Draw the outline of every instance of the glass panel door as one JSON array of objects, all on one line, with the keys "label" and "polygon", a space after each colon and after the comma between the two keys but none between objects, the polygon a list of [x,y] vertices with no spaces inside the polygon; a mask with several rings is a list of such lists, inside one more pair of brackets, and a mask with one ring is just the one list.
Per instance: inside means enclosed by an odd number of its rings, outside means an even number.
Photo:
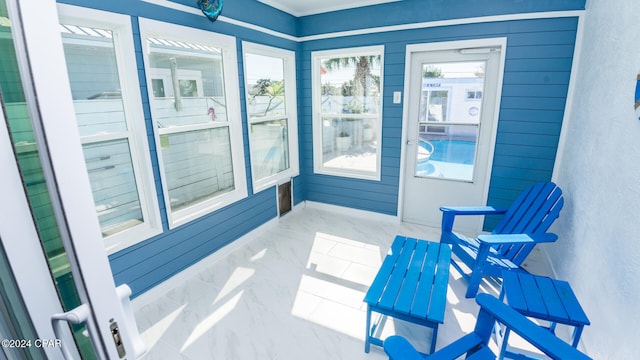
[{"label": "glass panel door", "polygon": [[[14,0],[0,0],[0,90],[0,168],[4,169],[0,182],[0,226],[1,246],[13,277],[16,288],[4,287],[3,296],[16,299],[12,304],[24,304],[22,315],[27,315],[33,326],[16,327],[14,320],[3,317],[5,329],[15,329],[11,339],[44,350],[47,358],[70,358],[95,359],[115,359],[124,357],[128,350],[132,359],[136,357],[132,336],[130,321],[124,314],[108,263],[98,220],[95,215],[90,185],[82,155],[82,148],[75,124],[73,111],[68,82],[64,76],[64,57],[58,27],[55,1],[21,2]],[[56,329],[51,329],[54,316],[75,323],[69,327],[65,323]],[[76,322],[68,315],[72,310],[81,320]],[[36,358],[40,353],[27,354]],[[43,340],[51,341],[47,347]]]},{"label": "glass panel door", "polygon": [[[37,337],[24,303],[18,291],[17,285],[3,247],[0,246],[0,338],[3,342],[0,348],[0,358],[12,360],[15,359],[44,359],[45,355],[42,347],[31,346],[19,347],[10,345],[17,345],[16,340],[21,339],[27,341],[31,340],[34,342]],[[10,342],[14,340],[13,344]]]},{"label": "glass panel door", "polygon": [[[68,259],[57,224],[49,192],[41,164],[41,158],[36,141],[25,93],[22,84],[16,51],[13,39],[12,26],[1,26],[0,31],[2,37],[0,41],[0,53],[4,54],[0,71],[0,99],[6,120],[24,187],[38,234],[42,244],[52,277],[57,284],[58,295],[65,312],[80,306],[80,298],[75,286]],[[88,337],[82,335],[86,330],[86,324],[73,325],[76,343],[84,359],[97,358]],[[11,21],[6,4],[3,0],[0,4],[0,16]]]},{"label": "glass panel door", "polygon": [[[453,206],[478,205],[486,203],[494,148],[499,98],[500,82],[503,63],[501,39],[488,39],[459,42],[410,45],[410,71],[406,76],[408,100],[405,104],[408,116],[405,121],[407,132],[402,202],[402,217],[404,221],[434,226],[440,225],[442,215],[439,207],[445,205]],[[482,217],[456,220],[456,227],[462,231],[479,232],[482,222]]]}]

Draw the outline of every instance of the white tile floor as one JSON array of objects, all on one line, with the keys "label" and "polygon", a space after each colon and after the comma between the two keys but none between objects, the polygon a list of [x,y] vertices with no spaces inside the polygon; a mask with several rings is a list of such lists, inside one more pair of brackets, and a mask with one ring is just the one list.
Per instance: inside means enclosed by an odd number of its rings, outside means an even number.
[{"label": "white tile floor", "polygon": [[[440,229],[348,215],[307,207],[298,209],[278,221],[277,225],[269,227],[245,246],[216,261],[198,264],[199,273],[141,306],[134,304],[138,326],[148,349],[147,359],[222,359],[229,360],[244,359],[363,359],[374,360],[387,358],[379,347],[373,346],[369,354],[364,354],[365,320],[366,308],[362,300],[395,235],[399,234],[438,241]],[[447,297],[448,301],[444,324],[440,326],[437,344],[439,349],[473,329],[477,312],[475,301],[463,298],[466,284],[452,269]],[[426,351],[431,337],[431,330],[389,319],[381,337],[394,333],[405,335],[422,351]],[[481,291],[497,294],[496,288],[485,283]]]}]

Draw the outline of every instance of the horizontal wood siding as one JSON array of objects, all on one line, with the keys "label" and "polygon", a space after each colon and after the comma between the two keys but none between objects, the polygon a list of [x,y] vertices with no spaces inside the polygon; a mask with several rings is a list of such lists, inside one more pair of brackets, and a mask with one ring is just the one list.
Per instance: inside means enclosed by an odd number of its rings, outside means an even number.
[{"label": "horizontal wood siding", "polygon": [[[393,91],[404,91],[404,71],[407,45],[412,44],[496,37],[507,37],[506,61],[497,136],[488,203],[492,205],[508,205],[522,189],[535,182],[550,180],[563,119],[577,28],[577,18],[540,19],[472,24],[389,32],[309,41],[302,44],[301,57],[303,61],[299,70],[302,87],[302,162],[305,185],[305,197],[310,200],[390,214],[397,214],[400,174],[402,125],[402,105],[392,103]],[[371,45],[385,45],[383,122],[382,139],[382,181],[369,181],[313,174],[312,141],[311,71],[310,64],[312,51]],[[488,218],[484,228],[491,228],[496,222]]]},{"label": "horizontal wood siding", "polygon": [[550,11],[584,10],[586,0],[540,0],[532,1],[470,0],[444,1],[404,0],[403,1],[386,3],[364,7],[324,13],[302,17],[299,25],[298,36],[308,36],[326,33],[406,24],[469,18]]},{"label": "horizontal wood siding", "polygon": [[111,256],[110,261],[117,284],[127,283],[133,290],[138,295],[206,257],[245,234],[277,216],[275,188],[271,188],[244,200],[242,200],[216,212],[164,233],[148,241],[133,246]]}]

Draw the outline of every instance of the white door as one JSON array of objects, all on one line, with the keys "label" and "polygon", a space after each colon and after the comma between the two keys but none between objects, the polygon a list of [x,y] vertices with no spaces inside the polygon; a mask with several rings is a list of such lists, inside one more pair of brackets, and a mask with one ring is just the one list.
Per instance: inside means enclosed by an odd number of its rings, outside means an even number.
[{"label": "white door", "polygon": [[16,359],[33,358],[134,359],[144,351],[132,315],[126,286],[116,288],[105,251],[80,144],[68,80],[66,74],[55,1],[51,0],[34,1],[0,0],[0,51],[3,65],[0,70],[0,199],[0,266],[2,287],[0,291],[0,329],[2,340],[0,358]]},{"label": "white door", "polygon": [[[405,127],[406,131],[402,217],[404,221],[439,227],[441,220],[440,206],[484,205],[486,201],[493,153],[503,58],[500,53],[504,40],[486,40],[410,46],[407,51],[408,73],[405,91],[409,100],[405,103]],[[482,217],[474,217],[470,219],[456,219],[456,230],[475,232],[481,231]]]}]

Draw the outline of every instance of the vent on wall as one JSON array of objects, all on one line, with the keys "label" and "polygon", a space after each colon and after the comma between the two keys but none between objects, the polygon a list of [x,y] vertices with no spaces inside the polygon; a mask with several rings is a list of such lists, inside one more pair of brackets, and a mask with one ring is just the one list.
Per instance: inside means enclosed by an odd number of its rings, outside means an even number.
[{"label": "vent on wall", "polygon": [[279,217],[284,215],[292,210],[292,183],[290,179],[288,182],[278,185],[278,201]]}]

